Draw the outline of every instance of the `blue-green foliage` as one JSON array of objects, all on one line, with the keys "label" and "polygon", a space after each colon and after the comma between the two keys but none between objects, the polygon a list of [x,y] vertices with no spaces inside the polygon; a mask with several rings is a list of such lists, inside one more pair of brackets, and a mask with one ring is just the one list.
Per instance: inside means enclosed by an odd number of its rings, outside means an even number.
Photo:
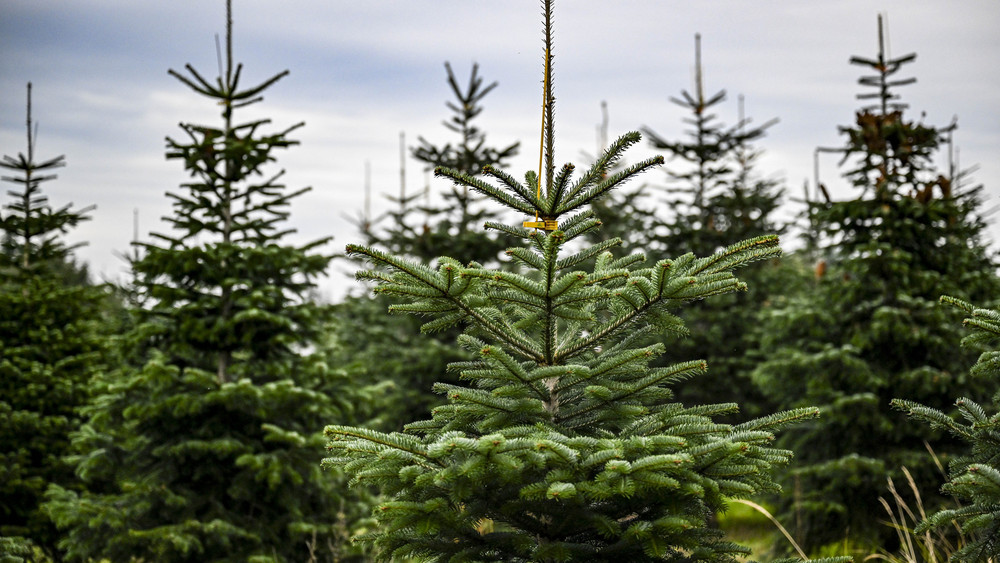
[{"label": "blue-green foliage", "polygon": [[[424,331],[465,326],[460,342],[476,359],[450,365],[469,385],[437,385],[449,402],[434,409],[430,420],[409,424],[404,432],[385,433],[348,426],[328,426],[329,467],[342,467],[357,484],[377,484],[388,499],[374,510],[381,526],[365,539],[377,546],[383,559],[411,557],[437,561],[561,561],[730,560],[747,552],[707,524],[712,512],[725,508],[725,497],[742,497],[774,487],[769,469],[787,461],[791,452],[771,447],[775,428],[816,415],[816,408],[796,409],[733,426],[713,422],[713,417],[735,411],[734,404],[686,406],[673,402],[671,388],[708,369],[700,359],[659,368],[649,367],[664,346],[639,344],[651,332],[681,330],[682,323],[671,310],[693,300],[746,289],[731,273],[734,268],[779,254],[776,236],[757,237],[705,258],[689,255],[649,263],[641,253],[615,259],[607,249],[620,243],[617,239],[589,246],[575,245],[600,223],[583,207],[640,172],[663,162],[659,157],[641,162],[607,177],[603,174],[640,135],[631,133],[622,137],[575,183],[568,164],[539,197],[536,174],[529,172],[524,184],[489,166],[484,175],[501,186],[448,169],[436,172],[514,209],[559,222],[557,231],[545,232],[495,223],[487,225],[522,242],[506,252],[521,272],[491,269],[442,257],[431,266],[366,247],[349,245],[348,252],[368,258],[377,268],[358,275],[377,282],[376,292],[406,299],[391,311],[425,316]],[[594,257],[594,267],[583,271],[582,264]]]},{"label": "blue-green foliage", "polygon": [[[954,403],[961,418],[957,420],[939,410],[911,401],[897,399],[892,402],[894,406],[935,427],[945,429],[972,447],[951,462],[949,479],[942,489],[962,503],[958,508],[942,510],[930,516],[916,528],[916,533],[922,533],[932,528],[949,528],[957,522],[968,542],[952,556],[952,561],[968,563],[996,560],[1000,555],[1000,428],[1000,414],[995,406],[1000,403],[1000,390],[993,397],[993,405],[982,406],[969,398],[960,398]],[[1000,372],[1000,351],[996,350],[1000,332],[1000,311],[977,308],[964,301],[945,296],[940,301],[960,308],[969,316],[963,323],[974,331],[964,338],[962,344],[974,348],[986,348],[970,372],[975,376],[989,378],[995,384]]]}]

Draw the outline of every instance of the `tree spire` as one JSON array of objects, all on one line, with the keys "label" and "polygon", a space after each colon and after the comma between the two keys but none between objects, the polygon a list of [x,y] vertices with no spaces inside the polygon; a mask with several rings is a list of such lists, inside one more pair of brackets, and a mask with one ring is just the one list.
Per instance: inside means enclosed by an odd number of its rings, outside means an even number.
[{"label": "tree spire", "polygon": [[[410,557],[458,561],[655,561],[695,550],[702,561],[729,561],[745,551],[708,526],[708,515],[724,506],[726,496],[743,496],[771,487],[770,468],[787,460],[791,453],[768,446],[777,427],[817,415],[816,409],[795,409],[732,427],[714,422],[713,417],[736,410],[732,403],[686,407],[673,400],[672,387],[706,370],[706,363],[696,358],[655,369],[649,363],[665,351],[662,345],[645,345],[641,339],[656,332],[683,332],[683,322],[670,311],[694,300],[746,289],[731,270],[779,254],[776,236],[755,237],[700,259],[691,254],[648,262],[642,252],[617,258],[609,251],[622,243],[616,238],[584,245],[583,236],[601,227],[589,204],[664,161],[658,156],[608,173],[640,136],[632,131],[616,139],[579,177],[568,163],[542,183],[535,170],[527,172],[523,183],[496,167],[487,165],[481,177],[439,167],[436,174],[483,195],[498,205],[559,223],[551,228],[528,228],[492,221],[485,226],[511,239],[506,255],[512,267],[498,270],[441,256],[430,265],[367,246],[349,244],[346,251],[373,265],[357,277],[376,283],[375,292],[402,300],[388,310],[423,316],[425,333],[461,327],[459,342],[473,357],[450,365],[466,384],[438,383],[434,389],[448,401],[432,410],[430,419],[407,424],[403,432],[386,433],[338,424],[326,427],[330,454],[325,466],[346,468],[354,484],[381,486],[385,500],[374,512],[381,525],[364,539],[377,545],[382,560],[402,560]],[[551,47],[551,1],[545,1],[546,42]],[[551,125],[552,94],[546,93],[546,122]]]},{"label": "tree spire", "polygon": [[88,213],[94,209],[93,205],[77,210],[72,210],[72,203],[53,210],[41,188],[43,183],[57,178],[56,174],[46,173],[54,169],[65,166],[65,156],[61,155],[41,162],[35,160],[38,126],[32,117],[32,85],[29,81],[27,85],[26,118],[26,150],[15,157],[4,155],[0,163],[0,167],[14,171],[15,176],[1,176],[2,180],[17,185],[20,189],[7,191],[14,200],[4,206],[7,212],[0,215],[0,229],[4,234],[6,250],[12,257],[16,256],[16,266],[22,273],[47,264],[57,265],[67,260],[72,250],[85,243],[66,246],[61,236],[80,223],[90,219]]}]

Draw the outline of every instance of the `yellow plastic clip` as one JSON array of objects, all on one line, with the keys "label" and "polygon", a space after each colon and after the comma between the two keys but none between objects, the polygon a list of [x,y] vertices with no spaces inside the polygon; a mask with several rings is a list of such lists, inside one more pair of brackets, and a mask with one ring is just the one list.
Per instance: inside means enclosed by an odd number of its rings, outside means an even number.
[{"label": "yellow plastic clip", "polygon": [[[543,155],[546,121],[545,123],[546,95],[548,94],[549,64],[550,55],[548,49],[546,49],[545,56],[545,68],[543,88],[542,113],[542,125],[540,135],[539,158],[539,163],[537,181],[537,196],[540,201],[542,192],[541,188],[542,182],[542,159]],[[523,221],[523,227],[527,228],[542,229],[546,231],[554,231],[558,229],[557,219],[541,217],[541,221],[536,211],[534,221]]]},{"label": "yellow plastic clip", "polygon": [[543,217],[541,221],[523,221],[523,227],[528,228],[542,229],[548,231],[554,231],[558,229],[558,225],[557,220]]}]

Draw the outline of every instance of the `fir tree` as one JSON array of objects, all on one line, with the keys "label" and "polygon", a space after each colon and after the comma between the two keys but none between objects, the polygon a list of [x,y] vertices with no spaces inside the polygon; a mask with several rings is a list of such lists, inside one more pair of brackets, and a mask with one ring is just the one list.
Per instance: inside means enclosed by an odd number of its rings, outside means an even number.
[{"label": "fir tree", "polygon": [[[437,375],[443,373],[449,362],[468,358],[468,354],[453,344],[458,333],[451,331],[430,335],[419,335],[420,320],[403,316],[386,317],[383,313],[388,306],[399,301],[386,296],[351,296],[335,306],[336,313],[331,330],[330,362],[348,367],[353,380],[379,385],[391,384],[385,398],[394,408],[382,412],[380,428],[398,430],[407,422],[424,416],[438,399],[431,389]],[[444,205],[439,207],[415,205],[425,194],[407,196],[404,192],[393,202],[399,204],[398,210],[388,213],[388,225],[381,231],[366,230],[368,244],[385,248],[394,253],[422,260],[430,260],[440,255],[452,257],[463,263],[474,261],[482,263],[495,262],[499,253],[506,248],[506,241],[496,233],[484,232],[480,227],[487,220],[496,219],[496,213],[481,205],[481,197],[465,188],[452,185],[444,194]],[[503,166],[517,153],[519,142],[502,148],[487,145],[485,132],[474,123],[483,111],[484,98],[499,85],[496,81],[484,86],[478,65],[474,64],[466,87],[461,86],[449,63],[445,63],[450,88],[456,99],[445,104],[454,113],[443,125],[458,135],[460,140],[438,146],[419,136],[419,146],[411,149],[411,156],[429,166],[455,169],[471,176],[478,175],[486,165]],[[384,353],[388,348],[396,352],[390,357]]]},{"label": "fir tree", "polygon": [[[377,483],[389,499],[374,510],[381,526],[367,539],[380,546],[383,560],[411,557],[436,561],[648,561],[730,561],[745,551],[705,525],[711,511],[722,508],[726,498],[743,496],[771,488],[769,469],[791,454],[769,446],[775,427],[816,414],[808,408],[782,413],[734,427],[713,422],[713,417],[736,409],[730,404],[686,407],[671,400],[671,387],[707,369],[700,359],[654,369],[648,363],[663,352],[663,346],[638,344],[651,331],[680,329],[681,321],[669,311],[687,301],[743,289],[731,269],[778,254],[776,236],[754,238],[703,259],[688,255],[647,265],[642,253],[615,259],[608,250],[621,242],[614,239],[570,252],[566,248],[600,225],[587,205],[640,173],[662,163],[662,157],[643,160],[607,177],[603,175],[639,137],[638,133],[625,134],[574,182],[572,164],[554,172],[551,1],[545,3],[544,173],[527,172],[523,184],[495,167],[486,167],[483,179],[440,167],[436,173],[520,213],[536,216],[521,228],[491,221],[487,226],[521,242],[506,252],[523,273],[488,268],[443,257],[431,266],[364,246],[348,246],[349,253],[367,258],[376,268],[358,275],[377,282],[376,292],[407,298],[393,311],[426,315],[425,332],[465,325],[460,343],[477,357],[451,365],[471,386],[438,384],[449,403],[432,411],[432,419],[408,425],[405,432],[384,433],[348,426],[328,426],[330,466],[343,466],[356,483]],[[596,260],[592,271],[577,269],[590,258]]]},{"label": "fir tree", "polygon": [[686,131],[687,139],[673,141],[660,136],[647,127],[643,129],[654,147],[665,152],[672,162],[678,159],[684,165],[680,170],[668,169],[667,207],[673,215],[660,221],[667,233],[654,241],[669,252],[710,253],[727,246],[734,241],[780,230],[768,216],[780,205],[781,191],[775,189],[774,182],[752,178],[752,167],[756,152],[750,143],[763,137],[777,119],[752,128],[742,114],[735,125],[728,126],[720,122],[714,111],[727,98],[724,90],[707,97],[704,91],[701,61],[700,35],[696,35],[695,94],[682,90],[680,98],[670,97],[671,102],[689,111],[691,115],[682,121],[692,128]]},{"label": "fir tree", "polygon": [[[443,194],[445,204],[441,207],[413,205],[425,194],[407,196],[404,192],[396,201],[400,207],[398,212],[390,213],[391,222],[383,235],[369,232],[369,243],[384,247],[395,253],[408,255],[421,260],[431,260],[441,255],[450,256],[465,264],[470,261],[487,262],[494,260],[505,247],[503,241],[495,235],[481,232],[480,228],[485,221],[496,219],[495,213],[480,206],[474,193],[461,186],[453,186]],[[459,141],[438,146],[419,136],[419,146],[411,148],[412,157],[433,169],[437,167],[451,168],[472,176],[478,175],[487,164],[502,167],[518,152],[518,141],[503,148],[486,145],[486,133],[473,122],[483,111],[482,100],[499,85],[493,82],[484,87],[478,64],[473,64],[467,87],[463,89],[459,84],[450,64],[445,62],[448,83],[456,100],[445,104],[454,114],[443,123],[445,127],[459,136]],[[418,225],[409,224],[416,211],[424,216]]]},{"label": "fir tree", "polygon": [[996,266],[981,240],[985,225],[977,213],[979,189],[961,190],[935,169],[933,159],[947,130],[909,121],[894,88],[914,81],[895,77],[897,72],[916,55],[886,58],[879,24],[879,51],[874,59],[854,57],[851,62],[874,72],[859,82],[876,90],[859,96],[876,101],[857,112],[855,125],[840,129],[847,138],[843,151],[847,177],[860,193],[852,200],[811,202],[809,212],[825,263],[818,280],[808,292],[790,299],[765,319],[763,350],[769,359],[753,375],[764,393],[775,398],[783,409],[804,404],[820,404],[824,414],[819,422],[785,433],[780,443],[796,451],[796,459],[782,503],[784,521],[793,524],[802,543],[811,548],[842,540],[846,535],[862,546],[879,546],[896,538],[896,532],[883,525],[878,500],[888,479],[905,466],[914,476],[926,503],[933,506],[938,475],[924,445],[925,439],[943,456],[954,450],[953,442],[909,422],[889,409],[890,399],[899,398],[946,410],[946,397],[957,393],[978,401],[986,396],[985,382],[970,380],[960,367],[972,361],[958,346],[959,337],[936,298],[943,292],[979,302],[997,296],[1000,286],[990,274]]},{"label": "fir tree", "polygon": [[[935,427],[945,429],[972,447],[951,462],[949,479],[942,489],[962,503],[958,508],[942,510],[930,516],[916,528],[915,533],[923,533],[932,528],[951,528],[956,522],[969,541],[951,556],[956,563],[974,563],[1000,560],[1000,454],[1000,440],[997,433],[1000,417],[997,407],[1000,402],[1000,390],[993,395],[992,405],[986,408],[970,398],[959,398],[955,404],[965,423],[956,420],[939,410],[910,401],[895,399],[892,405]],[[940,301],[960,308],[968,315],[963,324],[974,331],[963,339],[962,345],[975,349],[987,347],[971,370],[973,377],[992,377],[996,389],[995,379],[1000,373],[1000,352],[995,348],[1000,334],[1000,311],[977,308],[963,301],[945,296]]]},{"label": "fir tree", "polygon": [[72,252],[78,245],[66,246],[63,236],[80,223],[90,219],[88,213],[93,210],[93,206],[74,211],[71,204],[55,210],[49,205],[47,196],[42,195],[41,183],[56,179],[56,175],[47,173],[65,165],[65,156],[60,156],[41,162],[36,162],[34,158],[34,148],[37,132],[32,130],[31,104],[31,83],[27,87],[28,96],[26,121],[28,145],[26,153],[19,153],[17,157],[4,156],[0,166],[20,175],[1,179],[21,186],[20,190],[7,193],[14,200],[3,207],[8,210],[2,217],[3,238],[4,273],[13,276],[17,273],[41,270],[51,272],[64,270],[65,262],[71,258]]},{"label": "fir tree", "polygon": [[[739,241],[771,233],[782,234],[786,229],[773,218],[784,194],[775,180],[758,176],[756,168],[761,152],[753,146],[777,120],[755,126],[744,116],[743,97],[739,98],[738,120],[734,126],[725,125],[715,113],[726,100],[726,92],[722,90],[710,96],[705,93],[701,55],[701,36],[695,35],[695,86],[693,94],[685,90],[670,100],[690,113],[682,121],[688,126],[683,139],[670,140],[644,128],[654,147],[665,152],[669,162],[666,210],[656,220],[645,245],[671,253],[693,252],[697,255],[708,255]],[[750,266],[740,276],[753,288],[748,292],[729,295],[695,304],[684,311],[685,322],[691,332],[690,336],[670,345],[662,361],[669,363],[691,357],[704,357],[712,364],[712,377],[694,381],[680,390],[679,399],[694,402],[716,401],[739,402],[743,408],[743,416],[755,416],[772,410],[766,399],[755,388],[748,376],[760,358],[757,353],[756,317],[775,292],[780,294],[794,276],[790,268],[778,268],[777,260]]]},{"label": "fir tree", "polygon": [[[655,203],[651,201],[645,184],[638,187],[628,186],[618,189],[591,203],[591,209],[601,224],[601,229],[596,229],[587,233],[585,239],[590,242],[598,243],[614,238],[620,238],[625,248],[638,247],[648,247],[655,231],[657,209]],[[601,101],[602,121],[597,127],[597,151],[593,156],[585,152],[582,155],[585,161],[592,164],[607,150],[608,142],[609,113],[607,102]],[[614,173],[627,165],[623,162],[617,162],[614,167],[605,172],[605,175]]]},{"label": "fir tree", "polygon": [[61,560],[55,528],[40,508],[44,491],[50,483],[69,487],[74,480],[71,467],[61,459],[69,453],[70,434],[80,423],[79,407],[87,402],[89,380],[104,367],[107,356],[106,338],[109,328],[103,317],[109,296],[103,288],[86,283],[86,271],[75,264],[72,257],[73,245],[67,245],[64,237],[73,227],[90,218],[88,213],[93,207],[75,210],[71,204],[54,209],[42,191],[42,183],[57,178],[51,171],[66,164],[63,155],[39,162],[34,155],[37,132],[32,129],[31,86],[29,82],[27,112],[27,150],[16,157],[4,156],[0,165],[15,174],[1,178],[19,187],[9,192],[0,220],[4,245],[0,254],[0,421],[0,527],[0,536],[21,536],[29,539],[53,560]]},{"label": "fir tree", "polygon": [[326,238],[299,246],[286,242],[288,205],[307,189],[291,191],[279,182],[283,172],[268,172],[277,151],[297,144],[287,136],[302,124],[267,133],[269,120],[238,121],[236,111],[261,101],[261,93],[287,74],[287,70],[257,85],[244,86],[242,65],[233,66],[231,10],[227,1],[226,63],[217,80],[208,80],[188,64],[186,74],[170,71],[174,77],[221,108],[221,125],[181,124],[184,139],[167,138],[167,158],[180,160],[192,179],[170,194],[175,213],[167,219],[173,234],[153,234],[157,242],[141,244],[143,252],[133,264],[138,289],[145,297],[146,308],[137,312],[140,322],[129,336],[138,365],[114,375],[89,410],[89,421],[77,435],[77,472],[92,490],[81,494],[53,488],[47,508],[66,535],[62,543],[73,560],[107,559],[113,561],[266,561],[345,560],[340,545],[344,516],[358,509],[357,500],[338,495],[335,481],[318,470],[322,451],[321,421],[347,416],[353,397],[347,394],[341,373],[330,369],[319,355],[308,353],[328,312],[307,297],[331,258],[319,251]]}]

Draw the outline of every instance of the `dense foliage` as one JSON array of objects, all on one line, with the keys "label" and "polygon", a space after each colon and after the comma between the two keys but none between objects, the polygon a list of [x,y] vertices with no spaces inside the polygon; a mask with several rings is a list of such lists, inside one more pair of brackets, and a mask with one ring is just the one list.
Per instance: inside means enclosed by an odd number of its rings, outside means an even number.
[{"label": "dense foliage", "polygon": [[781,444],[796,451],[796,461],[781,501],[784,519],[809,548],[840,541],[848,535],[858,544],[873,547],[889,544],[896,533],[884,524],[879,500],[888,479],[905,466],[914,475],[927,503],[933,505],[938,474],[923,444],[926,439],[941,456],[955,449],[950,438],[912,423],[888,407],[894,397],[945,409],[949,395],[958,393],[977,400],[988,396],[986,381],[970,379],[963,367],[972,363],[968,352],[959,349],[960,336],[937,301],[942,292],[978,302],[1000,296],[1000,285],[992,274],[995,264],[981,239],[985,228],[979,213],[979,189],[965,190],[935,169],[933,159],[943,140],[944,130],[908,120],[891,87],[912,82],[893,75],[916,55],[887,59],[881,47],[875,59],[853,58],[852,62],[876,72],[860,81],[878,91],[861,95],[877,102],[858,111],[854,125],[840,129],[847,139],[842,150],[849,180],[860,193],[847,201],[812,201],[809,212],[823,260],[816,284],[808,291],[786,299],[763,320],[763,351],[768,357],[754,375],[764,394],[776,398],[783,409],[814,403],[823,409],[821,420],[784,434]]},{"label": "dense foliage", "polygon": [[284,241],[292,231],[284,227],[290,201],[307,190],[288,191],[279,181],[281,173],[266,172],[276,150],[296,144],[286,136],[299,125],[277,132],[265,132],[268,120],[236,121],[235,111],[262,100],[260,94],[286,73],[249,87],[241,85],[242,67],[233,65],[229,30],[224,74],[212,82],[188,65],[189,75],[170,73],[222,109],[221,125],[182,124],[183,140],[167,139],[167,157],[182,161],[192,180],[170,194],[175,212],[168,220],[174,234],[153,234],[157,242],[141,244],[141,253],[132,264],[142,307],[135,329],[127,336],[126,350],[133,363],[99,380],[99,394],[87,411],[88,421],[74,438],[76,470],[88,490],[81,493],[55,486],[50,490],[47,508],[65,534],[61,543],[71,560],[152,561],[267,561],[344,560],[344,519],[357,520],[358,500],[337,494],[337,480],[321,473],[322,423],[332,418],[348,421],[352,399],[342,373],[329,368],[320,355],[308,352],[329,312],[309,299],[314,279],[324,271],[331,257],[318,252],[325,239],[299,246]]},{"label": "dense foliage", "polygon": [[18,187],[8,193],[0,218],[0,375],[0,536],[26,538],[50,557],[58,559],[57,532],[40,507],[44,491],[51,483],[72,488],[72,468],[62,460],[69,453],[70,433],[81,423],[78,409],[88,401],[90,379],[106,366],[111,319],[103,319],[110,298],[104,289],[88,283],[86,270],[76,267],[64,235],[87,218],[91,208],[75,209],[70,205],[53,209],[40,186],[56,177],[51,170],[64,165],[64,156],[41,161],[35,159],[35,135],[32,129],[31,88],[28,84],[27,150],[14,157],[5,156],[0,165],[15,175],[2,178]]},{"label": "dense foliage", "polygon": [[[957,563],[972,563],[997,560],[1000,556],[1000,441],[997,434],[1000,417],[997,407],[1000,402],[1000,389],[993,394],[992,404],[986,408],[969,398],[960,398],[954,403],[965,422],[957,421],[939,410],[906,400],[894,400],[892,405],[935,427],[945,429],[972,447],[951,462],[949,479],[942,489],[960,502],[957,508],[942,510],[930,516],[916,528],[916,533],[923,533],[931,528],[950,528],[957,523],[969,541],[951,557]],[[971,370],[972,376],[990,378],[996,389],[996,378],[1000,373],[1000,351],[995,350],[1000,333],[1000,314],[997,310],[977,308],[968,303],[945,296],[940,301],[956,306],[969,315],[963,323],[974,331],[963,339],[962,345],[975,349],[987,347]]]}]

